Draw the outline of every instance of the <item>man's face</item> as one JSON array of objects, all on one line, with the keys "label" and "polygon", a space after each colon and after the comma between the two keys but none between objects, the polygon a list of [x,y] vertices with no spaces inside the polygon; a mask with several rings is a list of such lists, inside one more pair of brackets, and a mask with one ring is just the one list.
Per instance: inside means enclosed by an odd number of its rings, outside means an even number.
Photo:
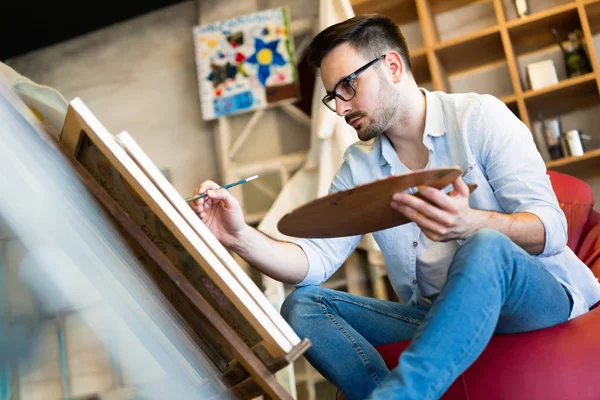
[{"label": "man's face", "polygon": [[[376,68],[381,68],[381,63],[386,63],[384,60],[374,64],[362,73],[352,82],[356,92],[355,96],[347,102],[336,97],[336,114],[344,117],[347,123],[353,126],[356,130],[360,140],[367,141],[377,136],[385,130],[393,114],[393,106],[386,102],[386,96],[390,101],[391,84],[377,72]],[[329,52],[321,62],[321,77],[326,91],[330,92],[343,79],[372,60],[366,59],[360,55],[347,43],[343,43]]]}]

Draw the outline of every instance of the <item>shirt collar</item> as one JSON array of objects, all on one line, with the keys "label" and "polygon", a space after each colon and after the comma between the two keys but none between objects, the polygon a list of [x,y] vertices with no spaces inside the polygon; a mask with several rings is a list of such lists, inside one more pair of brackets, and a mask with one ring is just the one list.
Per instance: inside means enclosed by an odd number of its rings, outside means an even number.
[{"label": "shirt collar", "polygon": [[377,136],[375,140],[377,145],[379,146],[380,158],[380,166],[384,166],[387,162],[392,166],[398,158],[392,145],[387,136],[383,134]]},{"label": "shirt collar", "polygon": [[[426,146],[430,149],[433,147],[429,136],[436,137],[443,135],[446,131],[444,121],[443,109],[441,100],[434,94],[423,88],[419,89],[426,95],[426,117],[423,141]],[[380,155],[380,165],[382,166],[388,163],[393,166],[393,160],[397,159],[397,155],[386,135],[381,135],[376,138],[375,144],[379,147]]]},{"label": "shirt collar", "polygon": [[444,116],[442,103],[439,97],[423,88],[420,90],[425,94],[427,107],[426,111],[425,134],[436,137],[443,135],[446,131],[444,121]]}]

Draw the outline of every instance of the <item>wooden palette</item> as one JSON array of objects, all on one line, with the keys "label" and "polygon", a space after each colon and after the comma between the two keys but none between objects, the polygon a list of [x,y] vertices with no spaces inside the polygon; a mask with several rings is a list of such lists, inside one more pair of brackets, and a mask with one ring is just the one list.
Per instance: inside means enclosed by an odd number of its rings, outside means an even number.
[{"label": "wooden palette", "polygon": [[[364,234],[389,228],[410,222],[406,217],[391,208],[390,203],[393,194],[421,185],[430,186],[439,189],[446,187],[462,174],[458,167],[451,167],[420,171],[388,178],[359,186],[323,197],[310,202],[285,215],[278,223],[278,228],[281,233],[289,236],[305,238],[331,238]],[[470,185],[470,191],[474,190],[477,185]]]}]

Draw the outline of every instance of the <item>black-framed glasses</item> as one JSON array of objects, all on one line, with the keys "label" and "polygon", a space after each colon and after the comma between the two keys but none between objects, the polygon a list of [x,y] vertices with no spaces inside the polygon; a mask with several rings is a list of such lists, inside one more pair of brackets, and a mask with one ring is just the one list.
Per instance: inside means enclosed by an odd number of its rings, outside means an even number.
[{"label": "black-framed glasses", "polygon": [[323,97],[322,101],[331,111],[336,112],[336,97],[346,102],[351,100],[356,94],[356,90],[352,81],[371,66],[384,58],[388,54],[384,54],[369,62],[337,83],[333,90],[329,92]]}]

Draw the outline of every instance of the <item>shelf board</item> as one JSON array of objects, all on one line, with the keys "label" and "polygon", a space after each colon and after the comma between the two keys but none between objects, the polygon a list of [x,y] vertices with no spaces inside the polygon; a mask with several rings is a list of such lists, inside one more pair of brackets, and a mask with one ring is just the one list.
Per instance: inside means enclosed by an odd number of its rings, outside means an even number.
[{"label": "shelf board", "polygon": [[535,116],[541,110],[546,118],[582,108],[588,107],[599,103],[600,101],[594,73],[589,73],[584,75],[567,79],[551,86],[536,90],[530,90],[523,93],[524,98],[530,115]]},{"label": "shelf board", "polygon": [[499,26],[495,25],[482,30],[477,31],[466,35],[464,35],[451,39],[438,43],[433,49],[437,50],[454,47],[461,44],[471,42],[499,32]]},{"label": "shelf board", "polygon": [[356,15],[361,15],[371,13],[377,13],[385,15],[398,25],[402,25],[408,23],[418,21],[418,15],[415,0],[352,0],[351,4]]},{"label": "shelf board", "polygon": [[577,28],[581,28],[577,7],[575,2],[559,6],[507,23],[508,30],[513,46],[516,55],[527,53],[556,44],[554,37],[551,32],[551,28],[555,28],[562,40],[566,40],[569,32]]},{"label": "shelf board", "polygon": [[454,39],[440,43],[433,48],[439,60],[448,74],[452,74],[473,68],[502,61],[506,59],[502,42],[498,26],[494,26],[478,32]]},{"label": "shelf board", "polygon": [[524,92],[523,95],[525,99],[541,96],[547,93],[558,91],[571,87],[580,85],[587,82],[592,81],[595,79],[594,73],[586,73],[588,74],[567,79],[561,81],[556,84],[535,90],[529,90]]},{"label": "shelf board", "polygon": [[506,104],[509,105],[514,104],[517,102],[517,98],[516,95],[512,94],[514,95],[510,95],[499,97],[499,101],[500,100]]},{"label": "shelf board", "polygon": [[442,13],[458,8],[466,6],[472,3],[480,2],[483,0],[429,0],[429,2],[431,9],[434,14],[438,14]]},{"label": "shelf board", "polygon": [[414,58],[425,56],[426,56],[427,49],[423,47],[415,50],[411,50],[410,53],[411,59]]},{"label": "shelf board", "polygon": [[574,1],[566,4],[561,5],[542,11],[517,19],[513,20],[507,22],[507,27],[509,31],[514,28],[524,25],[528,25],[537,21],[555,17],[569,12],[577,9],[577,5]]},{"label": "shelf board", "polygon": [[567,157],[546,162],[547,169],[549,169],[565,173],[575,173],[578,171],[583,171],[593,169],[597,169],[600,164],[600,149],[595,149],[585,152],[583,156],[571,157]]}]

